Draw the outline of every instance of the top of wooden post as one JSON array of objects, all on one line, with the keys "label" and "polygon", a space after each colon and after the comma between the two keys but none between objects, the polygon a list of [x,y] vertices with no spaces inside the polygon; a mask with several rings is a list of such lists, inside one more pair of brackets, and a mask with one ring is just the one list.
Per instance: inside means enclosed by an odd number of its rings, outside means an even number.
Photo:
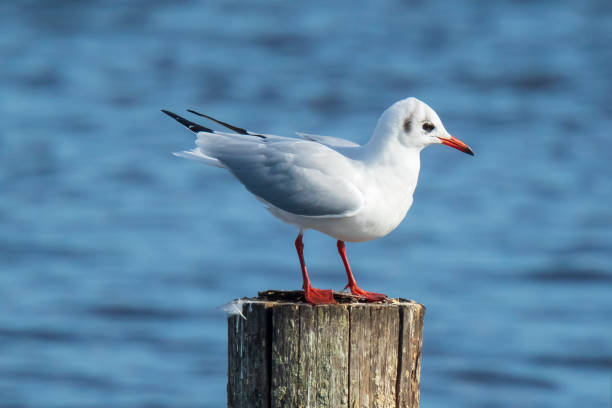
[{"label": "top of wooden post", "polygon": [[[258,301],[270,303],[270,302],[288,304],[308,304],[305,299],[303,291],[289,291],[267,290],[258,293],[258,296],[254,298],[245,297],[239,300],[250,302],[256,302]],[[335,301],[340,304],[381,305],[405,305],[410,304],[419,306],[425,309],[425,306],[412,300],[401,298],[388,298],[382,301],[376,302],[366,302],[365,299],[347,292],[338,292],[334,291],[333,293]]]}]

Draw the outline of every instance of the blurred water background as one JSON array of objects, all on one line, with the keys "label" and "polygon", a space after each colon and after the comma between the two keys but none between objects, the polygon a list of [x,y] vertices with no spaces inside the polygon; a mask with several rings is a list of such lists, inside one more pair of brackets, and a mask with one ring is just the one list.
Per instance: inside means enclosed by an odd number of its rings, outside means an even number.
[{"label": "blurred water background", "polygon": [[[226,399],[226,320],[220,304],[266,289],[299,289],[300,273],[293,245],[297,230],[274,219],[226,172],[174,157],[170,152],[192,147],[193,135],[158,111],[161,107],[183,113],[189,107],[256,131],[288,135],[295,131],[333,135],[364,143],[368,139],[381,112],[398,99],[417,96],[436,109],[449,131],[472,146],[475,158],[439,145],[423,151],[421,178],[410,214],[396,231],[375,242],[347,245],[361,287],[417,300],[427,306],[422,373],[422,407],[610,407],[612,403],[612,157],[610,147],[612,119],[612,2],[470,1],[293,2],[267,1],[21,1],[0,2],[0,375],[0,407],[221,407]],[[306,257],[315,286],[342,289],[346,279],[332,239],[313,231],[305,235]]]}]

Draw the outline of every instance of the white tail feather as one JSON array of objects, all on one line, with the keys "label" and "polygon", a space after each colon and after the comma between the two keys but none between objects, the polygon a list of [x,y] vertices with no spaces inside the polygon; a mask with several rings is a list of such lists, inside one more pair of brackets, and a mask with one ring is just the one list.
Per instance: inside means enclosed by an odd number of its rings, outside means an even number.
[{"label": "white tail feather", "polygon": [[221,168],[226,168],[218,159],[208,156],[204,154],[197,148],[187,151],[173,152],[173,155],[184,158],[199,161],[209,165]]}]

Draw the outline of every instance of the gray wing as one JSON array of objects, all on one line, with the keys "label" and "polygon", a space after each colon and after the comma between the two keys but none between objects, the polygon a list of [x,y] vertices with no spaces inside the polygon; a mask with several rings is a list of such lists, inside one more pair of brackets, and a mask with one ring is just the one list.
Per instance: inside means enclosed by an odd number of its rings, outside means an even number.
[{"label": "gray wing", "polygon": [[318,217],[345,217],[356,213],[363,205],[363,197],[360,191],[352,182],[355,170],[350,160],[341,154],[319,143],[279,137],[264,140],[244,137],[239,135],[215,135],[205,134],[197,139],[198,149],[207,156],[215,158],[232,172],[245,186],[249,191],[271,205],[287,212],[299,215]]},{"label": "gray wing", "polygon": [[297,135],[306,140],[314,141],[328,146],[339,147],[357,147],[361,145],[345,139],[335,137],[319,135],[312,134],[299,132],[296,132]]}]

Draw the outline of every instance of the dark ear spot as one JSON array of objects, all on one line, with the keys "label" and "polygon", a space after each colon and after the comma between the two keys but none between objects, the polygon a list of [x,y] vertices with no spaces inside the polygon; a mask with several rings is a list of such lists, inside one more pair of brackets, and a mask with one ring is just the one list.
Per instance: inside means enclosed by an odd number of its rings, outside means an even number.
[{"label": "dark ear spot", "polygon": [[405,132],[409,133],[411,130],[411,126],[412,126],[411,122],[411,118],[409,117],[410,118],[406,118],[403,125]]}]

